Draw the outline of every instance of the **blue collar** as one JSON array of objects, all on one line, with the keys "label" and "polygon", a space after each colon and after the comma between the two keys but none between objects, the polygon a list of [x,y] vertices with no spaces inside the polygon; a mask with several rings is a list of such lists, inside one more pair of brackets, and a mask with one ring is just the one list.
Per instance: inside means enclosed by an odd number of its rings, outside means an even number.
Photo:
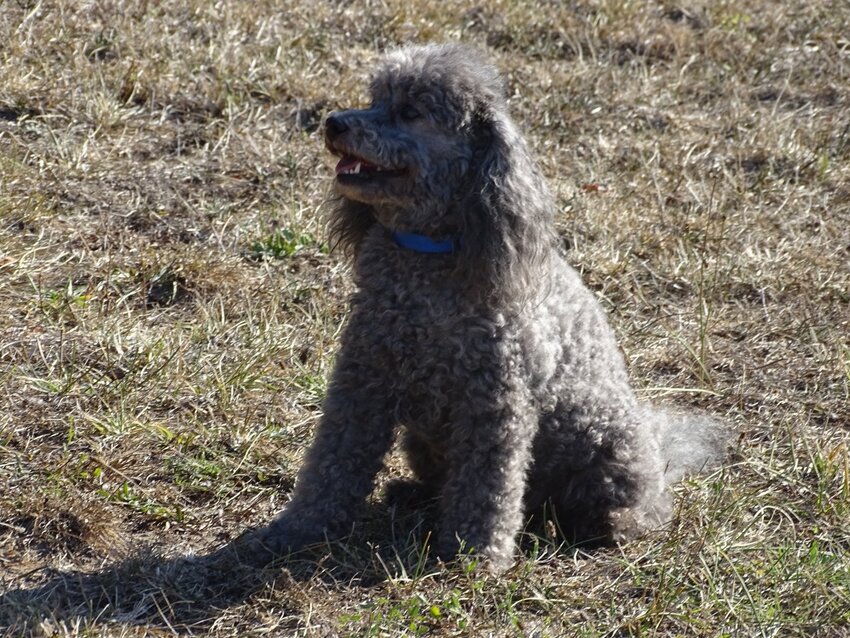
[{"label": "blue collar", "polygon": [[450,238],[443,240],[434,240],[424,235],[412,233],[404,233],[396,231],[392,231],[392,237],[398,246],[413,251],[422,253],[437,254],[441,253],[446,254],[455,252],[460,247],[460,240],[455,238]]}]

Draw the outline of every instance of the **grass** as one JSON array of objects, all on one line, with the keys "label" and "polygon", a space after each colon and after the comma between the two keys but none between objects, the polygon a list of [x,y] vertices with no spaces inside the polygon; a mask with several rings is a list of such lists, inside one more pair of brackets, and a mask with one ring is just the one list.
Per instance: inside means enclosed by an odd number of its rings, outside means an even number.
[{"label": "grass", "polygon": [[[847,3],[760,0],[681,4],[615,0],[593,2],[388,0],[382,3],[209,2],[93,3],[0,1],[0,491],[0,632],[13,636],[258,635],[337,636],[843,636],[850,632],[850,14]],[[423,555],[425,524],[418,516],[389,509],[377,494],[352,537],[275,570],[235,569],[222,574],[201,558],[271,517],[283,504],[316,421],[352,286],[345,263],[327,248],[322,213],[332,165],[317,128],[329,110],[364,103],[367,73],[381,50],[402,42],[460,39],[486,46],[507,77],[513,113],[530,139],[558,198],[557,225],[570,257],[610,312],[642,396],[723,416],[738,433],[735,455],[720,472],[683,482],[671,526],[620,548],[583,554],[547,538],[528,538],[516,567],[498,579],[468,567],[436,566]],[[396,454],[379,482],[405,471]]]}]

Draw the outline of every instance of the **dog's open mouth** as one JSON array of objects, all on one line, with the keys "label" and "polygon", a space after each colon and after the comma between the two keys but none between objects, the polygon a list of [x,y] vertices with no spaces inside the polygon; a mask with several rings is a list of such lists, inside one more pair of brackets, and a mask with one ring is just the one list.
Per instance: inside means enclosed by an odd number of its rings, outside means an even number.
[{"label": "dog's open mouth", "polygon": [[339,161],[335,170],[337,176],[345,178],[368,179],[378,175],[385,177],[390,177],[400,175],[405,172],[401,169],[393,169],[374,164],[362,158],[352,155],[344,155]]}]

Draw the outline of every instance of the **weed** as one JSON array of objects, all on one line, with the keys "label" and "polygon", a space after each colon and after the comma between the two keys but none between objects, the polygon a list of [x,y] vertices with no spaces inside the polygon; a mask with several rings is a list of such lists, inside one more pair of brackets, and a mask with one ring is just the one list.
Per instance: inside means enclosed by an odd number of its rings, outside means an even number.
[{"label": "weed", "polygon": [[320,246],[316,239],[310,233],[298,233],[289,229],[278,229],[270,234],[252,243],[250,247],[250,255],[255,259],[267,258],[281,259],[291,257],[301,250],[307,248],[318,248],[324,252],[328,252],[325,246]]}]

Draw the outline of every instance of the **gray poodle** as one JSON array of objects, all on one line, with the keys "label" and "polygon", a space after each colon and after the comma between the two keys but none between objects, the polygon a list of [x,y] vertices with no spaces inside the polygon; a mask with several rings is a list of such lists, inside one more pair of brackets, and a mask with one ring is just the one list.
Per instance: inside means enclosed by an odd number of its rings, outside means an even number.
[{"label": "gray poodle", "polygon": [[388,55],[375,73],[368,108],[334,113],[325,122],[326,145],[337,157],[335,189],[339,199],[331,220],[332,240],[352,256],[357,287],[319,425],[287,507],[261,536],[265,551],[282,554],[348,531],[399,431],[421,495],[431,495],[438,514],[435,552],[449,559],[461,549],[479,555],[496,571],[511,565],[518,534],[530,517],[549,516],[570,541],[618,542],[665,523],[672,512],[668,484],[718,458],[724,446],[720,426],[705,417],[675,417],[637,402],[624,362],[601,306],[559,252],[552,222],[554,201],[511,117],[497,70],[472,48],[448,44],[402,48]]}]

